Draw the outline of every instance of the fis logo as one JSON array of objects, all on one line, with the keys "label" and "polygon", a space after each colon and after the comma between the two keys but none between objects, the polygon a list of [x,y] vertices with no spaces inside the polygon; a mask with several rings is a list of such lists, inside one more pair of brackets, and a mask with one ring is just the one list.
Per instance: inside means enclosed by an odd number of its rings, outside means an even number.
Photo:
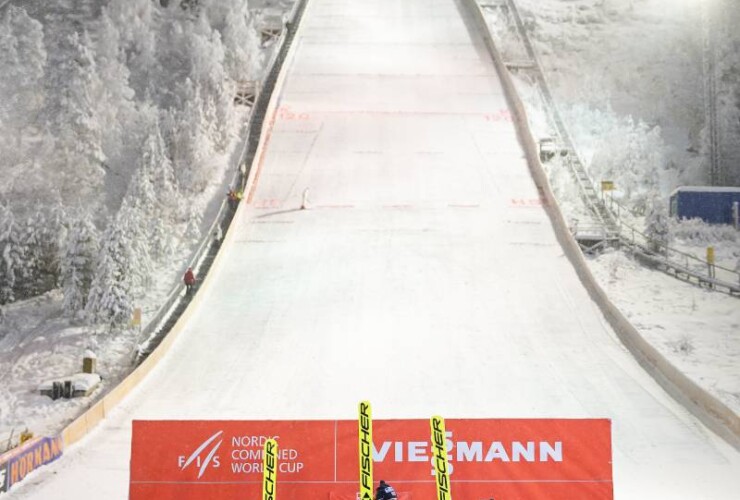
[{"label": "fis logo", "polygon": [[216,453],[223,441],[223,439],[219,440],[210,450],[204,459],[202,459],[201,454],[206,448],[223,434],[223,431],[219,431],[210,437],[205,441],[186,459],[186,457],[182,455],[178,457],[178,466],[180,467],[181,471],[184,470],[193,463],[199,468],[198,479],[201,478],[209,464],[213,463],[212,468],[220,468],[220,461],[219,457]]},{"label": "fis logo", "polygon": [[449,472],[449,466],[446,447],[446,435],[444,421],[443,417],[435,416],[430,419],[431,434],[433,449],[433,461],[436,472],[436,477],[438,500],[451,500]]}]

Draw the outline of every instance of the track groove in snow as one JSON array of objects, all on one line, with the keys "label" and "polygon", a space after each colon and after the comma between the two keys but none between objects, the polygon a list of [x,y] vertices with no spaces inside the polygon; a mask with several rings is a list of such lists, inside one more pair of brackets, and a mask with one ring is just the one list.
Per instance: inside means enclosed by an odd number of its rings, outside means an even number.
[{"label": "track groove in snow", "polygon": [[[507,108],[479,35],[469,33],[456,0],[430,2],[422,0],[311,0],[296,40],[299,50],[289,66],[281,106],[317,110],[311,117],[322,125],[300,135],[301,121],[275,119],[252,205],[241,207],[209,289],[167,358],[97,431],[16,493],[18,498],[126,498],[131,419],[292,419],[353,418],[357,400],[371,399],[377,418],[427,417],[435,412],[450,417],[612,417],[617,499],[729,499],[740,489],[740,457],[665,393],[626,352],[584,290],[558,244],[543,207],[527,201],[539,199],[512,125],[450,112],[476,104],[488,113]],[[411,60],[433,75],[419,84],[444,98],[406,100],[387,85],[367,95],[368,79],[379,73],[405,75]],[[415,43],[406,44],[406,56],[398,58],[391,41],[435,41],[440,49],[432,55],[426,46],[414,59]],[[379,369],[370,379],[357,378],[357,352],[367,352]],[[329,11],[340,32],[326,31],[317,24],[317,14]],[[350,42],[377,42],[372,59]],[[310,188],[310,201],[317,209],[299,210],[303,189]],[[453,87],[438,76],[466,74]],[[301,43],[304,38],[327,41],[322,46]],[[471,101],[464,91],[489,92]],[[322,73],[315,81],[300,72]],[[360,106],[371,113],[345,113]],[[444,366],[432,362],[443,354]],[[471,205],[464,210],[449,204]]]}]

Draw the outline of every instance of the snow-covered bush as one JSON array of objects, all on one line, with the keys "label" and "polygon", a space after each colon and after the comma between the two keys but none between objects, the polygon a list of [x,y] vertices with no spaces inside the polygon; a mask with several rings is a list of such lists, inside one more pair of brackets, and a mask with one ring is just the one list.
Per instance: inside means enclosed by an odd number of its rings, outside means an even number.
[{"label": "snow-covered bush", "polygon": [[740,244],[740,233],[732,227],[728,225],[716,224],[708,224],[699,218],[678,220],[672,219],[671,226],[671,233],[673,237],[686,242],[690,242],[696,245],[704,246],[719,242],[734,243]]},{"label": "snow-covered bush", "polygon": [[660,127],[652,127],[640,121],[635,121],[631,117],[619,118],[610,110],[602,111],[579,106],[572,108],[566,117],[574,124],[573,133],[580,150],[584,151],[584,158],[594,181],[607,180],[614,181],[618,192],[624,202],[632,206],[637,213],[644,213],[647,208],[650,194],[656,191],[666,195],[674,188],[677,181],[672,173],[667,168],[665,157],[666,148]]},{"label": "snow-covered bush", "polygon": [[693,353],[695,349],[692,338],[688,335],[684,335],[679,339],[671,343],[671,346],[674,352],[680,354],[684,356],[689,356]]},{"label": "snow-covered bush", "polygon": [[657,193],[653,193],[649,198],[645,222],[646,234],[650,241],[651,249],[657,252],[661,251],[670,245],[671,240],[670,219],[665,204]]}]

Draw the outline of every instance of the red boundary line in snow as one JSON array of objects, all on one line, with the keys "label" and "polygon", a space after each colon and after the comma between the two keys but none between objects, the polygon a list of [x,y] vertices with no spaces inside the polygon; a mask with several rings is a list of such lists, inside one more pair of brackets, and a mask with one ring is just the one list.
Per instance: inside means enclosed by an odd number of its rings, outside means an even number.
[{"label": "red boundary line in snow", "polygon": [[251,204],[257,187],[265,157],[265,151],[271,140],[273,130],[279,106],[276,106],[271,113],[270,121],[268,123],[268,127],[265,134],[265,138],[260,148],[260,155],[253,181],[252,182],[247,199],[247,204]]}]

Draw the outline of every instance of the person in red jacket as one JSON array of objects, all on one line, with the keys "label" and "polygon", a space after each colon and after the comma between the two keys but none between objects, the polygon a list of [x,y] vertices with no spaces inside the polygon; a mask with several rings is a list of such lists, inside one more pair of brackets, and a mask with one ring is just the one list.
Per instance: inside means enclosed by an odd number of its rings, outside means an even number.
[{"label": "person in red jacket", "polygon": [[195,276],[191,267],[189,267],[185,273],[184,278],[183,278],[186,288],[186,294],[190,294],[195,282]]}]

